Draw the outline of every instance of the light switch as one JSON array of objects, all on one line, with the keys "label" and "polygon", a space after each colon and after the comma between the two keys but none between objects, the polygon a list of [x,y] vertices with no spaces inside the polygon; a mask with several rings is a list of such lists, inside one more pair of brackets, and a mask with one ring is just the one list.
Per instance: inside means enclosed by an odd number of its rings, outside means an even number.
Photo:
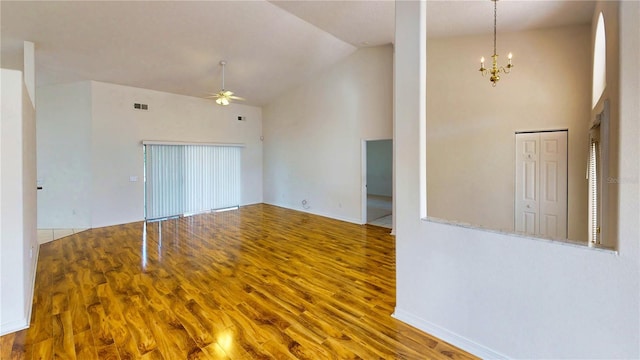
[{"label": "light switch", "polygon": [[137,182],[138,180],[138,176],[130,176],[129,179],[130,182]]}]

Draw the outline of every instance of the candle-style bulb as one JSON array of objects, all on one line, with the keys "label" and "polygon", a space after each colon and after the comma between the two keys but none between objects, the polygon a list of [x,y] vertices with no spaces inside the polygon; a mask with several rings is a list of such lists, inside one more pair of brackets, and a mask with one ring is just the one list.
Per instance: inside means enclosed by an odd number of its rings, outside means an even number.
[{"label": "candle-style bulb", "polygon": [[513,55],[511,54],[513,53],[509,53],[508,55],[508,59],[511,60]]},{"label": "candle-style bulb", "polygon": [[481,61],[480,59],[481,63],[484,63],[485,59],[484,57],[481,57]]}]

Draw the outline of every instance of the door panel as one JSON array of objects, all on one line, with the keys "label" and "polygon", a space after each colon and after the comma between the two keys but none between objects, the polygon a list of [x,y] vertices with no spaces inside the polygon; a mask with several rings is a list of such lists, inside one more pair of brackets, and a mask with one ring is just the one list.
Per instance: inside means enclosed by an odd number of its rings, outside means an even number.
[{"label": "door panel", "polygon": [[540,208],[541,217],[550,220],[541,222],[540,227],[540,235],[548,237],[560,238],[567,239],[567,131],[551,132],[540,133],[540,141],[543,143],[541,155],[541,172],[540,191],[541,195]]},{"label": "door panel", "polygon": [[523,181],[524,181],[523,188],[524,186],[524,200],[536,202],[537,200],[537,161],[525,161],[523,169],[524,169]]},{"label": "door panel", "polygon": [[558,237],[558,217],[553,215],[545,214],[541,222],[541,235],[549,237]]},{"label": "door panel", "polygon": [[516,183],[515,206],[516,211],[515,220],[515,231],[524,233],[534,235],[539,227],[538,220],[539,222],[538,184],[539,142],[537,136],[530,134],[517,134],[516,141]]},{"label": "door panel", "polygon": [[537,224],[537,214],[534,212],[527,212],[525,211],[523,215],[524,215],[524,232],[528,234],[534,234],[536,230]]}]

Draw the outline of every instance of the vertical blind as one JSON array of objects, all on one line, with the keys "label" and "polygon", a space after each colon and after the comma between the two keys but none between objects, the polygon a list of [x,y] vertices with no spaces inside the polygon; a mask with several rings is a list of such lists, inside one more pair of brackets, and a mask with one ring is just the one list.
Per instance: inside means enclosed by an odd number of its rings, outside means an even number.
[{"label": "vertical blind", "polygon": [[600,203],[601,183],[602,181],[600,173],[600,154],[599,131],[599,126],[596,131],[592,130],[591,133],[590,148],[588,172],[589,200],[589,238],[592,244],[601,244],[600,223]]},{"label": "vertical blind", "polygon": [[589,241],[592,246],[601,246],[610,247],[614,245],[613,240],[607,238],[607,201],[608,188],[607,183],[611,180],[608,176],[609,170],[607,162],[608,155],[610,127],[609,126],[609,111],[610,104],[608,99],[604,99],[601,110],[596,116],[589,131],[589,152],[587,172],[589,200]]},{"label": "vertical blind", "polygon": [[185,145],[145,144],[145,203],[146,219],[150,220],[180,215],[187,215],[240,205],[241,164],[241,146]]}]

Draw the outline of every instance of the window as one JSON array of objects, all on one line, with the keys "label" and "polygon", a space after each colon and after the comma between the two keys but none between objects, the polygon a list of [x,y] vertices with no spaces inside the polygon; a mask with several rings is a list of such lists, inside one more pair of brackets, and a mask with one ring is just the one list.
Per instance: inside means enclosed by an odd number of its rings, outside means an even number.
[{"label": "window", "polygon": [[603,13],[600,11],[597,24],[594,44],[593,71],[593,81],[592,108],[595,108],[604,91],[606,84],[606,40],[605,27]]},{"label": "window", "polygon": [[606,217],[607,209],[608,188],[604,181],[609,176],[607,163],[608,155],[609,131],[609,114],[607,97],[605,93],[606,87],[606,72],[607,54],[605,26],[603,13],[599,12],[595,33],[593,54],[592,103],[594,118],[589,134],[589,162],[587,171],[589,199],[589,246],[611,246],[606,242],[610,241],[605,234],[608,226]]}]

